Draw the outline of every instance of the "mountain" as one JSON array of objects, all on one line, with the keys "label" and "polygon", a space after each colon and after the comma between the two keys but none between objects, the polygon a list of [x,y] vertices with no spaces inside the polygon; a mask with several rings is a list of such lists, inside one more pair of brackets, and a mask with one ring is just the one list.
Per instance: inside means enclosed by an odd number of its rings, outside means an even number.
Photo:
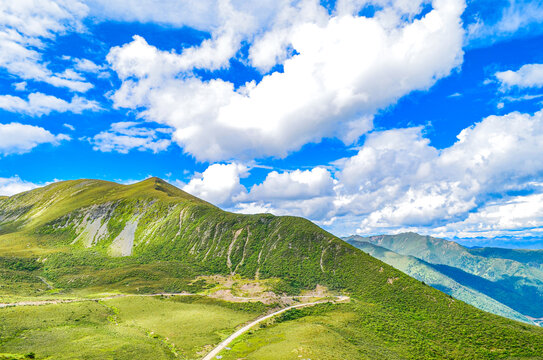
[{"label": "mountain", "polygon": [[468,248],[467,251],[474,255],[481,256],[486,258],[507,259],[516,261],[526,265],[543,271],[543,250],[508,249],[504,248],[483,247],[481,248]]},{"label": "mountain", "polygon": [[431,264],[412,256],[400,254],[379,246],[363,241],[349,240],[350,243],[365,252],[374,257],[419,280],[456,298],[474,306],[482,310],[512,319],[532,324],[534,323],[531,319],[490,297],[461,283],[441,272]]},{"label": "mountain", "polygon": [[[535,358],[543,352],[543,329],[514,321],[478,310],[412,278],[323,230],[309,221],[298,217],[277,217],[269,214],[243,215],[226,212],[157,178],[152,178],[136,184],[123,185],[97,180],[81,180],[60,182],[0,200],[0,299],[39,297],[45,284],[61,294],[92,294],[99,292],[145,293],[195,291],[201,286],[200,275],[235,275],[242,279],[270,279],[275,293],[295,294],[324,285],[333,292],[350,295],[351,301],[346,304],[325,304],[289,315],[275,325],[255,330],[255,334],[311,327],[310,339],[325,336],[328,342],[310,341],[296,346],[312,346],[313,358],[336,358],[330,348],[347,349],[353,354],[342,358],[395,359]],[[20,333],[0,337],[0,351],[28,344],[32,332],[24,332],[26,341],[11,343]],[[118,311],[113,308],[107,330],[116,329]],[[84,325],[94,309],[72,324]],[[155,327],[159,324],[146,319],[145,325]],[[0,323],[0,333],[7,333],[9,329]],[[265,346],[268,340],[253,343],[258,347]],[[273,335],[273,341],[283,341],[281,336]],[[133,333],[140,328],[129,328]],[[75,336],[70,332],[63,337]]]},{"label": "mountain", "polygon": [[[543,317],[543,250],[518,250],[491,248],[466,248],[454,242],[413,233],[404,234],[366,237],[352,236],[345,239],[349,243],[364,250],[389,264],[458,298],[482,309],[516,319],[537,319]],[[368,244],[384,248],[401,256],[406,256],[424,262],[424,266],[415,269],[402,265],[405,260],[399,261],[397,257],[373,250]],[[427,282],[429,275],[439,273],[439,278]],[[458,293],[458,286],[449,284],[451,280],[462,286],[462,292]],[[496,302],[505,305],[496,308]]]}]

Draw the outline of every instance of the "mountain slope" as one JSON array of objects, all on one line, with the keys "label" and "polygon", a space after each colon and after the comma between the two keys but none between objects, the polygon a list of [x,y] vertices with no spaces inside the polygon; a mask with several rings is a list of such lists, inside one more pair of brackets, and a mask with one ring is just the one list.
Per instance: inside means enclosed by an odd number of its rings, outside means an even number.
[{"label": "mountain slope", "polygon": [[376,236],[366,238],[354,236],[345,239],[352,244],[361,241],[383,247],[402,255],[413,256],[430,264],[436,270],[448,277],[474,290],[484,294],[525,315],[536,318],[543,317],[543,272],[540,267],[543,255],[543,251],[533,250],[501,250],[489,248],[473,249],[466,248],[454,242],[411,233],[404,234]]},{"label": "mountain slope", "polygon": [[152,178],[132,186],[92,180],[66,181],[0,200],[0,252],[6,265],[0,275],[7,279],[5,289],[22,289],[19,284],[32,287],[31,276],[40,276],[65,292],[100,290],[141,292],[188,291],[198,285],[197,276],[207,274],[237,274],[247,278],[277,278],[276,292],[297,293],[303,289],[313,289],[319,284],[339,292],[349,293],[352,300],[349,304],[321,306],[300,314],[304,319],[284,322],[283,327],[309,321],[315,329],[326,328],[334,338],[350,344],[359,354],[356,358],[418,359],[513,358],[536,356],[543,351],[543,330],[480,311],[417,281],[335,237],[305,219],[293,217],[276,217],[268,214],[242,215],[225,212],[158,179]]},{"label": "mountain slope", "polygon": [[531,320],[525,316],[482,293],[454,280],[454,279],[441,272],[431,264],[412,256],[406,255],[402,255],[382,247],[364,241],[348,240],[351,244],[372,256],[435,288],[440,290],[456,298],[472,305],[482,310],[512,319],[528,323],[533,324]]},{"label": "mountain slope", "polygon": [[502,248],[484,247],[482,248],[467,248],[467,251],[474,255],[484,257],[490,259],[492,258],[512,260],[543,271],[543,250],[510,249]]}]

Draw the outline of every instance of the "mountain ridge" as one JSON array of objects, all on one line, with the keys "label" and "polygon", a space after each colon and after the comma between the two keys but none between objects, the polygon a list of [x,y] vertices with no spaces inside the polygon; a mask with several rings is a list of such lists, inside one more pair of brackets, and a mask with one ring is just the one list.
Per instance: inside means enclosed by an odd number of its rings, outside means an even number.
[{"label": "mountain ridge", "polygon": [[[363,242],[379,246],[401,255],[414,257],[429,264],[433,269],[473,290],[488,296],[528,317],[537,318],[543,315],[543,275],[541,264],[543,252],[536,250],[518,250],[489,248],[475,249],[467,248],[452,241],[424,236],[412,233],[366,237],[353,236],[343,239],[356,246]],[[412,272],[409,274],[420,279],[424,276],[424,270],[422,274]]]},{"label": "mountain ridge", "polygon": [[[7,267],[0,274],[10,274],[4,290],[20,291],[31,286],[20,281],[39,275],[66,293],[98,289],[141,293],[189,291],[199,284],[198,277],[204,275],[239,276],[250,279],[274,279],[274,292],[296,294],[320,285],[351,297],[351,304],[336,305],[350,314],[350,320],[333,330],[335,335],[359,349],[360,357],[373,359],[436,358],[461,358],[493,357],[496,352],[504,356],[530,356],[543,351],[543,330],[480,311],[414,279],[348,244],[305,219],[296,217],[279,217],[268,214],[245,215],[226,212],[208,203],[167,185],[155,178],[131,185],[85,180],[58,183],[0,200],[0,252]],[[336,308],[330,308],[327,313],[333,314]],[[371,346],[366,341],[373,338]]]}]

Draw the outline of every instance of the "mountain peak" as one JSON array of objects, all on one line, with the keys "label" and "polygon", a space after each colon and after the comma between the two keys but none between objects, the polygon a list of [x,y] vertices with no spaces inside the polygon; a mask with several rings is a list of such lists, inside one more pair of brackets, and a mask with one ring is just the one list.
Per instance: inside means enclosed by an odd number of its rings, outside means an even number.
[{"label": "mountain peak", "polygon": [[158,177],[154,176],[152,176],[140,182],[143,183],[167,183],[166,181]]},{"label": "mountain peak", "polygon": [[134,184],[128,185],[128,188],[134,189],[139,193],[153,191],[158,191],[165,194],[170,197],[174,197],[181,198],[193,201],[207,204],[212,205],[205,201],[184,191],[162,179],[154,176],[141,181]]}]

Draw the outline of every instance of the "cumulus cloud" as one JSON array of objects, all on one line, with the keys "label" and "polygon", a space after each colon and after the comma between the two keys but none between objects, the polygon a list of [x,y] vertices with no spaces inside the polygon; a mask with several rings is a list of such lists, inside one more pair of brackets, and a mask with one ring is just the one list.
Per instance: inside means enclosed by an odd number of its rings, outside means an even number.
[{"label": "cumulus cloud", "polygon": [[79,92],[85,92],[94,86],[81,78],[74,78],[73,73],[56,73],[50,70],[44,62],[40,51],[47,46],[47,41],[54,39],[58,34],[63,34],[72,31],[81,31],[83,27],[81,21],[86,15],[88,11],[87,6],[79,1],[65,0],[23,0],[19,1],[0,1],[0,68],[4,68],[9,73],[21,79],[38,81],[47,83],[56,87],[62,87]]},{"label": "cumulus cloud", "polygon": [[40,186],[34,183],[22,180],[17,176],[6,178],[0,178],[0,196],[10,196],[26,191],[31,190]]},{"label": "cumulus cloud", "polygon": [[151,151],[155,153],[166,150],[170,145],[172,141],[164,137],[170,134],[171,130],[167,128],[152,128],[142,127],[141,124],[134,122],[118,122],[112,124],[109,130],[101,132],[88,140],[93,145],[93,149],[104,152],[117,152],[125,154],[134,149],[140,151]]},{"label": "cumulus cloud", "polygon": [[[267,70],[275,62],[282,62],[283,70],[266,75],[260,82],[249,82],[237,89],[229,82],[220,79],[202,80],[191,71],[195,68],[214,69],[225,64],[234,53],[230,45],[239,43],[250,29],[229,29],[246,18],[246,13],[227,7],[234,21],[225,21],[209,41],[180,53],[161,51],[137,35],[131,43],[111,49],[107,60],[123,82],[112,98],[116,106],[144,110],[141,115],[148,120],[169,125],[175,129],[173,139],[187,152],[202,160],[251,159],[268,156],[284,156],[307,143],[320,141],[323,137],[336,137],[349,144],[371,129],[373,116],[378,110],[390,105],[411,91],[427,89],[461,63],[463,30],[460,19],[465,4],[460,0],[450,1],[434,0],[432,10],[419,20],[411,16],[415,8],[420,10],[421,2],[405,7],[390,4],[371,18],[356,15],[363,4],[330,16],[316,1],[307,0],[294,7],[290,5],[284,9],[292,19],[292,14],[301,14],[300,19],[290,23],[275,17],[268,31],[261,29],[249,51],[254,66]],[[276,37],[274,45],[266,39]],[[261,48],[267,43],[273,48]]]},{"label": "cumulus cloud", "polygon": [[[437,236],[466,238],[483,237],[490,238],[504,236],[513,236],[520,235],[524,237],[531,236],[531,237],[543,235],[543,193],[521,196],[515,196],[504,201],[494,201],[486,204],[475,212],[469,213],[464,220],[450,223],[432,230]],[[539,184],[540,191],[543,184]]]},{"label": "cumulus cloud", "polygon": [[232,199],[236,203],[233,210],[240,213],[262,212],[273,213],[277,215],[298,215],[313,219],[323,219],[332,208],[334,196],[334,186],[335,182],[330,171],[322,167],[317,167],[309,170],[297,170],[280,172],[274,171],[270,172],[262,183],[253,186],[249,192],[243,192]]},{"label": "cumulus cloud", "polygon": [[286,199],[291,199],[295,200],[312,198],[325,195],[332,195],[333,180],[329,171],[324,168],[318,167],[313,169],[304,171],[298,170],[280,173],[273,171],[269,173],[263,183],[252,187],[250,194],[252,198],[261,200]]},{"label": "cumulus cloud", "polygon": [[502,87],[506,89],[511,87],[524,88],[530,88],[543,87],[543,64],[527,64],[522,66],[519,70],[515,71],[509,70],[501,72],[496,72],[495,76],[500,83]]},{"label": "cumulus cloud", "polygon": [[237,163],[211,165],[204,173],[195,177],[184,189],[189,192],[230,210],[245,213],[269,212],[278,215],[295,215],[307,217],[339,235],[389,233],[409,230],[449,237],[501,236],[514,234],[534,236],[541,224],[543,214],[539,205],[543,191],[543,110],[532,115],[514,112],[503,116],[490,116],[460,132],[453,146],[439,150],[431,146],[421,127],[388,130],[370,133],[356,155],[334,162],[335,171],[320,167],[305,170],[271,171],[263,181],[247,190],[240,183],[240,176],[249,170]]},{"label": "cumulus cloud", "polygon": [[233,199],[243,195],[246,191],[244,186],[240,182],[240,178],[245,177],[248,173],[249,168],[245,165],[237,163],[231,163],[227,164],[214,164],[209,166],[202,174],[198,174],[187,184],[182,188],[187,192],[203,199],[217,205],[221,205],[227,207],[233,204]]},{"label": "cumulus cloud", "polygon": [[91,101],[75,95],[70,102],[64,100],[59,98],[41,93],[31,93],[26,100],[17,96],[7,95],[0,95],[0,109],[3,109],[7,111],[21,113],[33,116],[38,116],[47,115],[53,112],[71,112],[79,114],[86,110],[97,111],[101,109],[100,105],[95,101]]},{"label": "cumulus cloud", "polygon": [[10,123],[8,124],[0,124],[0,155],[20,154],[28,152],[39,145],[48,143],[54,145],[59,145],[61,141],[71,140],[69,136],[62,134],[55,135],[48,131],[40,127],[15,123]]},{"label": "cumulus cloud", "polygon": [[[508,193],[528,189],[527,182],[542,175],[543,165],[541,158],[543,135],[543,111],[533,115],[514,113],[502,116],[491,116],[461,132],[456,143],[450,147],[439,151],[431,147],[421,135],[414,137],[412,130],[390,130],[394,132],[407,132],[412,138],[412,150],[408,151],[405,146],[397,147],[394,142],[385,151],[369,143],[364,146],[356,156],[349,160],[338,176],[343,186],[338,193],[344,196],[340,209],[353,214],[365,215],[358,231],[362,233],[374,233],[383,230],[390,230],[412,225],[434,227],[447,223],[460,221],[498,195],[507,198]],[[384,135],[377,133],[375,137],[380,138]],[[359,204],[373,204],[368,207]],[[360,185],[355,193],[356,184]]]}]

